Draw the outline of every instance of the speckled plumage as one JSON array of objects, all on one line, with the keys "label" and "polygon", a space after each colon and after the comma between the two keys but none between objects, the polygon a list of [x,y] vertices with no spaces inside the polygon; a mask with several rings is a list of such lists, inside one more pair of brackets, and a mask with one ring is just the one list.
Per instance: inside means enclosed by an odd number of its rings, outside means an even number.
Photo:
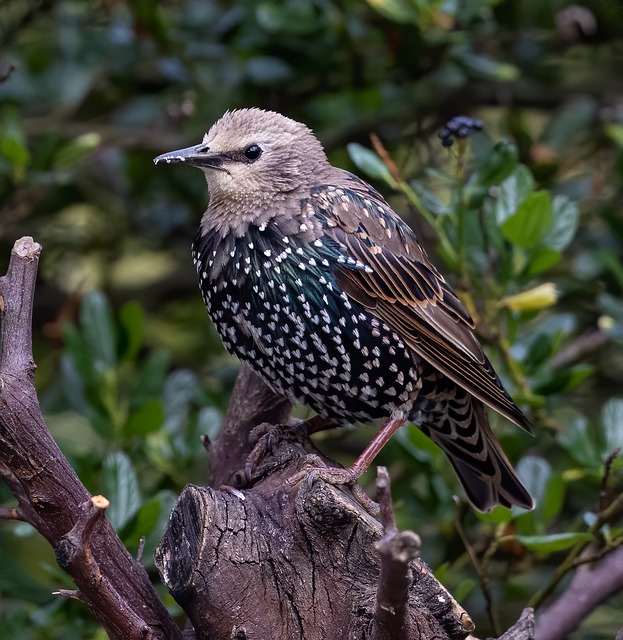
[{"label": "speckled plumage", "polygon": [[460,301],[427,257],[413,233],[371,186],[350,173],[331,166],[315,136],[304,126],[278,114],[252,109],[231,112],[213,126],[200,146],[161,156],[156,161],[185,162],[204,168],[211,199],[192,250],[206,308],[227,350],[247,363],[276,391],[338,422],[358,422],[399,417],[413,421],[446,452],[475,507],[486,510],[497,504],[531,506],[531,498],[518,480],[489,427],[483,402],[528,430],[529,423],[503,388],[473,333],[473,323]]}]

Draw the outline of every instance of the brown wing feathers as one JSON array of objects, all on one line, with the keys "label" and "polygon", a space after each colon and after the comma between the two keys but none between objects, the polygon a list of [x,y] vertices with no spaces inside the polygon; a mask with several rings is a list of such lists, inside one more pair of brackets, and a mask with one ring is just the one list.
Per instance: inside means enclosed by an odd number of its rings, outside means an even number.
[{"label": "brown wing feathers", "polygon": [[[531,432],[531,425],[506,392],[472,332],[475,323],[443,278],[431,264],[410,230],[393,212],[383,200],[368,196],[365,201],[368,206],[380,208],[386,225],[380,225],[376,216],[357,214],[349,208],[357,205],[357,200],[350,200],[350,207],[333,208],[335,226],[331,227],[332,235],[345,251],[360,262],[369,266],[370,270],[352,270],[340,266],[337,277],[346,294],[361,303],[398,332],[401,337],[414,351],[472,394],[519,426]],[[393,227],[387,225],[388,217]],[[348,219],[344,224],[342,216]]]}]

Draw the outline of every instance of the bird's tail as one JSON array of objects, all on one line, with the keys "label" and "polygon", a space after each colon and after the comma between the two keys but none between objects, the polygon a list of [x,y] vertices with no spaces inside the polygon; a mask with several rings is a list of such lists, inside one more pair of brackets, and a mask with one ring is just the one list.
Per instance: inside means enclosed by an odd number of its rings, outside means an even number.
[{"label": "bird's tail", "polygon": [[457,387],[457,395],[446,404],[446,411],[434,414],[437,418],[432,424],[429,419],[420,427],[447,455],[460,480],[471,503],[478,511],[488,511],[499,504],[509,507],[516,505],[531,510],[534,505],[532,498],[516,474],[493,434],[482,402]]}]

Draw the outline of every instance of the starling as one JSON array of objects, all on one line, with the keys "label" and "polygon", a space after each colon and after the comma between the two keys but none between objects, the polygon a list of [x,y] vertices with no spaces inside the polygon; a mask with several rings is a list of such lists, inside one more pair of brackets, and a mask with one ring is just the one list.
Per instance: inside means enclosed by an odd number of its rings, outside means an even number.
[{"label": "starling", "polygon": [[531,508],[534,504],[493,435],[485,410],[485,404],[530,432],[530,423],[507,393],[473,333],[474,322],[447,282],[432,264],[413,233],[375,189],[356,176],[330,164],[318,139],[306,126],[277,113],[253,108],[227,112],[205,135],[202,144],[158,156],[153,162],[184,163],[203,169],[211,198],[191,250],[205,305],[226,349],[248,365],[276,392],[339,424],[384,421],[379,433],[351,467],[338,473],[327,469],[326,478],[340,483],[358,479],[394,432],[407,420],[416,423],[447,455],[475,509],[485,511],[498,504]]}]

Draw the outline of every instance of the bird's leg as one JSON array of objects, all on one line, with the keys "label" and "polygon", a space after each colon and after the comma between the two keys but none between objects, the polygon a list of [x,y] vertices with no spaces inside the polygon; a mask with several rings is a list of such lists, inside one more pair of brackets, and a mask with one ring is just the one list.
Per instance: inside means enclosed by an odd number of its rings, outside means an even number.
[{"label": "bird's leg", "polygon": [[[373,461],[392,436],[406,421],[403,415],[392,417],[387,421],[364,450],[350,467],[344,468],[320,467],[316,466],[309,468],[303,469],[286,480],[287,485],[291,486],[306,478],[310,484],[319,479],[333,485],[345,484],[350,487],[358,500],[363,503],[365,508],[371,512],[377,512],[378,508],[357,484],[357,480],[366,472]],[[317,465],[320,460],[317,456],[309,456],[308,464]],[[370,506],[374,504],[376,508]]]},{"label": "bird's leg", "polygon": [[329,418],[325,418],[318,415],[312,417],[298,423],[298,427],[304,427],[308,435],[314,434],[324,430],[334,429],[338,426],[335,421]]},{"label": "bird's leg", "polygon": [[405,417],[401,417],[391,418],[387,421],[351,466],[343,470],[352,476],[353,480],[357,480],[366,472],[373,461],[382,449],[401,426],[406,422]]}]

